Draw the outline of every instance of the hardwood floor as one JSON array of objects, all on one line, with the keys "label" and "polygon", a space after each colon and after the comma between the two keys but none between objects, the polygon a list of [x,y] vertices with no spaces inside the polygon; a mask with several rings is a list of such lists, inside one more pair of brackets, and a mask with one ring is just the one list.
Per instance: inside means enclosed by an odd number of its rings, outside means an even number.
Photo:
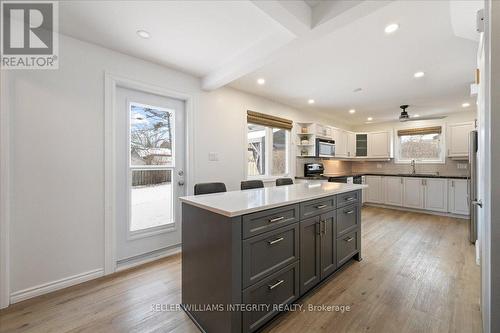
[{"label": "hardwood floor", "polygon": [[[468,332],[481,332],[481,319],[479,307],[480,287],[479,267],[475,264],[474,249],[467,241],[467,221],[457,219],[377,208],[369,207],[363,209],[363,262],[353,261],[314,292],[299,302],[306,308],[310,305],[341,305],[350,306],[350,311],[341,312],[321,311],[290,312],[283,314],[265,328],[265,332]],[[180,300],[180,254],[135,269],[120,273],[15,304],[8,308],[0,311],[0,332],[200,332],[183,311],[152,311],[153,304],[178,304]]]}]

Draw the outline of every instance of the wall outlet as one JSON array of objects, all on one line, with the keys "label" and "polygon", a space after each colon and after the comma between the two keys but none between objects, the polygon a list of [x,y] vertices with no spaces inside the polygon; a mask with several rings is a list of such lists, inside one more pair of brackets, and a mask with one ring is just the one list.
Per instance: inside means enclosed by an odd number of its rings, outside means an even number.
[{"label": "wall outlet", "polygon": [[217,161],[219,160],[218,155],[218,153],[216,152],[209,152],[208,156],[208,160],[211,161]]},{"label": "wall outlet", "polygon": [[381,163],[377,163],[376,167],[378,168],[376,169],[381,169],[382,168],[382,164]]},{"label": "wall outlet", "polygon": [[468,164],[466,163],[457,163],[457,169],[466,169],[468,168]]}]

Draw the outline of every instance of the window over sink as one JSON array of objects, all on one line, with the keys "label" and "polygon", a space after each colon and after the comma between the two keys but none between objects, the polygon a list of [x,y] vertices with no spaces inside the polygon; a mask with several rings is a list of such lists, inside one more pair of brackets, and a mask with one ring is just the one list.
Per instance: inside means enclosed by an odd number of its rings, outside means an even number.
[{"label": "window over sink", "polygon": [[445,163],[445,152],[444,141],[441,126],[436,126],[434,127],[403,129],[397,131],[395,152],[395,163],[411,163],[412,159],[417,163]]}]

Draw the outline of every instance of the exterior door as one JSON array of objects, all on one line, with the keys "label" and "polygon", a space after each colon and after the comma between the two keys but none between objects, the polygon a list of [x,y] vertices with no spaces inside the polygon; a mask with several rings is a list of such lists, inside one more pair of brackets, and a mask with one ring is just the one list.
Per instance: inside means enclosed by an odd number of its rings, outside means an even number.
[{"label": "exterior door", "polygon": [[116,157],[116,164],[115,168],[117,193],[116,198],[116,256],[118,265],[129,263],[157,253],[161,253],[181,243],[181,225],[179,197],[184,195],[185,135],[185,112],[184,101],[125,88],[117,87],[116,94],[116,126],[119,130],[115,133]]}]

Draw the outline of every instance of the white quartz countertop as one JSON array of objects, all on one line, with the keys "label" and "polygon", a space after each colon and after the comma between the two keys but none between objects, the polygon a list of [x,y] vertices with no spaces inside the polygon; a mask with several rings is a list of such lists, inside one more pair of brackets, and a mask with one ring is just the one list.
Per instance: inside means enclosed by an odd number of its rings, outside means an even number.
[{"label": "white quartz countertop", "polygon": [[322,183],[318,184],[297,184],[285,186],[269,187],[239,191],[233,191],[202,195],[180,197],[181,202],[187,203],[228,217],[238,216],[254,212],[287,205],[333,195],[366,188],[368,185],[336,183]]}]

